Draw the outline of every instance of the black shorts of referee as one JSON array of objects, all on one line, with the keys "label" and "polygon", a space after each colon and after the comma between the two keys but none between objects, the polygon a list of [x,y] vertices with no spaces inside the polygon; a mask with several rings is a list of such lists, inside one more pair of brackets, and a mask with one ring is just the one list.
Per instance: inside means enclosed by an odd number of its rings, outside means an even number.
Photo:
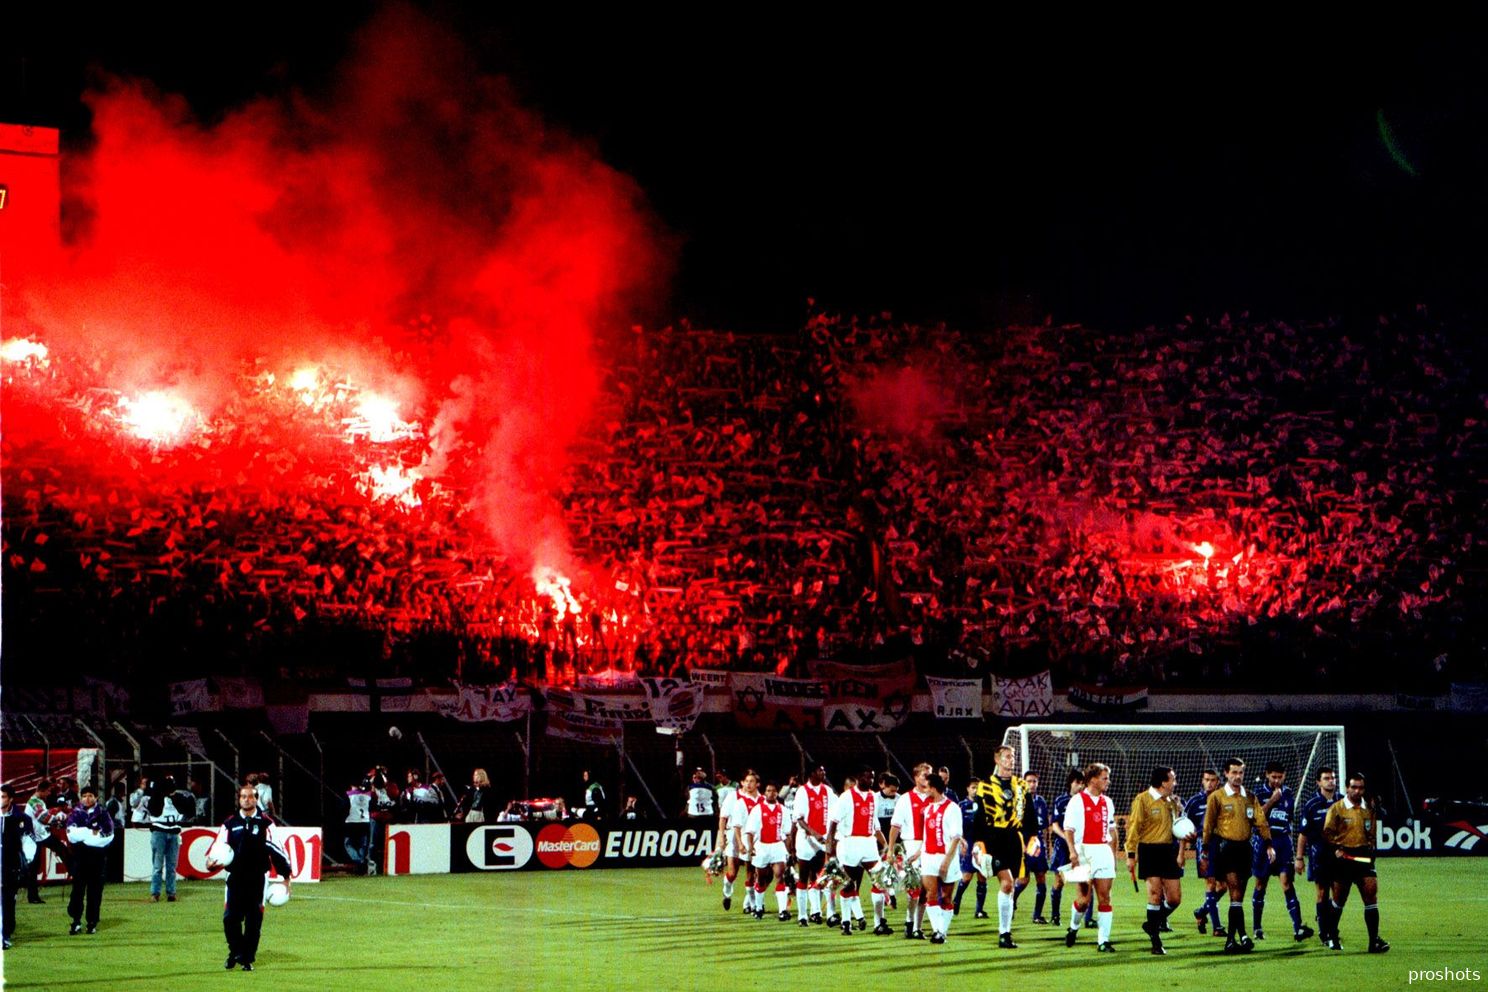
[{"label": "black shorts of referee", "polygon": [[1247,878],[1251,875],[1252,850],[1249,841],[1236,841],[1219,838],[1213,842],[1211,861],[1212,878],[1221,879],[1232,873]]},{"label": "black shorts of referee", "polygon": [[1140,879],[1155,877],[1162,879],[1182,879],[1182,869],[1178,861],[1178,845],[1175,841],[1168,843],[1139,843],[1137,851],[1137,872]]},{"label": "black shorts of referee", "polygon": [[1009,871],[1014,877],[1018,876],[1022,867],[1023,849],[1023,840],[1018,828],[993,828],[988,831],[985,841],[986,851],[992,859],[994,872]]},{"label": "black shorts of referee", "polygon": [[1377,877],[1372,851],[1367,848],[1343,848],[1345,852],[1351,855],[1371,858],[1370,862],[1362,862],[1338,856],[1330,847],[1327,851],[1332,861],[1328,869],[1329,878],[1334,882],[1341,882],[1347,885],[1364,879]]}]

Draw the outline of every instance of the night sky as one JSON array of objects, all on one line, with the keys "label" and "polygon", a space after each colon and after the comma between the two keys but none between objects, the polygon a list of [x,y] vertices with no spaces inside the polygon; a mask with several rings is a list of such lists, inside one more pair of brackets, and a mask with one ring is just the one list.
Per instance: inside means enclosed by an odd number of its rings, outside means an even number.
[{"label": "night sky", "polygon": [[[1488,85],[1475,35],[1458,25],[1422,30],[1383,21],[1360,30],[1188,29],[1176,24],[855,20],[849,23],[758,13],[750,24],[624,19],[541,21],[429,3],[423,9],[464,38],[484,69],[507,77],[521,100],[637,180],[680,248],[671,297],[648,320],[680,319],[739,329],[799,327],[809,296],[831,309],[982,327],[1045,318],[1122,326],[1234,311],[1293,318],[1407,308],[1424,301],[1441,313],[1484,312],[1488,202]],[[0,120],[62,126],[67,147],[86,146],[88,115],[79,98],[95,70],[146,78],[185,97],[205,121],[258,94],[322,90],[371,5],[351,2],[312,14],[274,3],[208,22],[184,6],[177,15],[10,32],[0,41]]]}]

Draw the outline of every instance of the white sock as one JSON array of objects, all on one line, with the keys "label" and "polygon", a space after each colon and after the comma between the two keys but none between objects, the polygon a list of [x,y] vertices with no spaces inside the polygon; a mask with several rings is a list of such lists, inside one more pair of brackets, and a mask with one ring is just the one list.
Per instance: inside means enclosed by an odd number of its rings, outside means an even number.
[{"label": "white sock", "polygon": [[948,934],[949,928],[954,918],[954,914],[953,909],[943,909],[940,910],[943,918],[942,926],[940,932],[944,935]]},{"label": "white sock", "polygon": [[879,891],[871,892],[871,899],[876,926],[885,921],[884,912],[884,908],[886,900],[886,894]]},{"label": "white sock", "polygon": [[1104,911],[1098,910],[1096,915],[1097,919],[1099,940],[1100,944],[1109,942],[1111,931],[1113,912],[1108,910]]},{"label": "white sock", "polygon": [[1012,894],[1003,892],[999,889],[998,896],[999,934],[1011,932],[1012,923],[1014,912],[1014,898]]},{"label": "white sock", "polygon": [[923,897],[916,903],[915,917],[913,922],[915,931],[919,931],[923,929],[923,922],[927,912],[928,908]]},{"label": "white sock", "polygon": [[789,898],[789,894],[785,886],[777,886],[776,893],[776,899],[779,913],[788,913]]},{"label": "white sock", "polygon": [[1070,906],[1070,920],[1069,929],[1081,929],[1084,914],[1084,908],[1077,905],[1075,900],[1072,899]]},{"label": "white sock", "polygon": [[725,898],[731,898],[734,893],[734,881],[730,879],[725,878],[723,885],[723,894]]},{"label": "white sock", "polygon": [[906,911],[905,920],[907,924],[914,924],[920,902],[920,900],[911,898],[906,902]]},{"label": "white sock", "polygon": [[859,893],[847,901],[853,920],[861,920],[865,918],[862,907],[861,896]]},{"label": "white sock", "polygon": [[797,887],[796,894],[796,899],[799,919],[805,919],[808,917],[808,890]]},{"label": "white sock", "polygon": [[931,927],[933,933],[943,933],[943,911],[936,907],[927,907],[926,911],[930,921]]},{"label": "white sock", "polygon": [[807,899],[809,906],[809,913],[818,915],[821,911],[821,891],[817,888],[813,886],[808,888],[807,893]]}]

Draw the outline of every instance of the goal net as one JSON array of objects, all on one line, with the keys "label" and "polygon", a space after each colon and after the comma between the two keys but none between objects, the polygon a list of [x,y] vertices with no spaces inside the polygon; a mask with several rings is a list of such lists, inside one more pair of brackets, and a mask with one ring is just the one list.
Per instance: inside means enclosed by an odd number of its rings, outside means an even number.
[{"label": "goal net", "polygon": [[1200,791],[1202,771],[1222,772],[1223,761],[1235,756],[1246,762],[1245,783],[1249,788],[1262,778],[1267,762],[1279,760],[1286,773],[1285,783],[1294,791],[1298,808],[1316,792],[1316,774],[1322,766],[1337,768],[1341,783],[1346,774],[1343,727],[1333,726],[1027,724],[1008,728],[1003,743],[1014,747],[1022,772],[1035,771],[1041,776],[1040,792],[1050,802],[1065,791],[1067,771],[1101,761],[1112,769],[1109,792],[1119,811],[1124,811],[1133,796],[1149,786],[1154,767],[1171,766],[1177,774],[1176,794],[1186,800]]}]

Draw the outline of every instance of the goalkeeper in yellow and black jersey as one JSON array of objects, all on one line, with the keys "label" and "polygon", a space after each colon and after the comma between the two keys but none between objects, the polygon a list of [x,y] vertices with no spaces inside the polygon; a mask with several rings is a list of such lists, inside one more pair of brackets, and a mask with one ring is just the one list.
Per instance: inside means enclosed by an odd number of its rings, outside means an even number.
[{"label": "goalkeeper in yellow and black jersey", "polygon": [[981,845],[986,860],[990,860],[989,874],[995,874],[999,882],[998,906],[999,914],[999,948],[1015,948],[1011,933],[1014,908],[1014,884],[1023,867],[1023,834],[1025,817],[1030,815],[1029,802],[1030,795],[1026,783],[1014,773],[1015,752],[1011,746],[1004,745],[995,752],[996,770],[994,775],[980,783],[975,798],[979,805],[970,836],[974,845]]}]

